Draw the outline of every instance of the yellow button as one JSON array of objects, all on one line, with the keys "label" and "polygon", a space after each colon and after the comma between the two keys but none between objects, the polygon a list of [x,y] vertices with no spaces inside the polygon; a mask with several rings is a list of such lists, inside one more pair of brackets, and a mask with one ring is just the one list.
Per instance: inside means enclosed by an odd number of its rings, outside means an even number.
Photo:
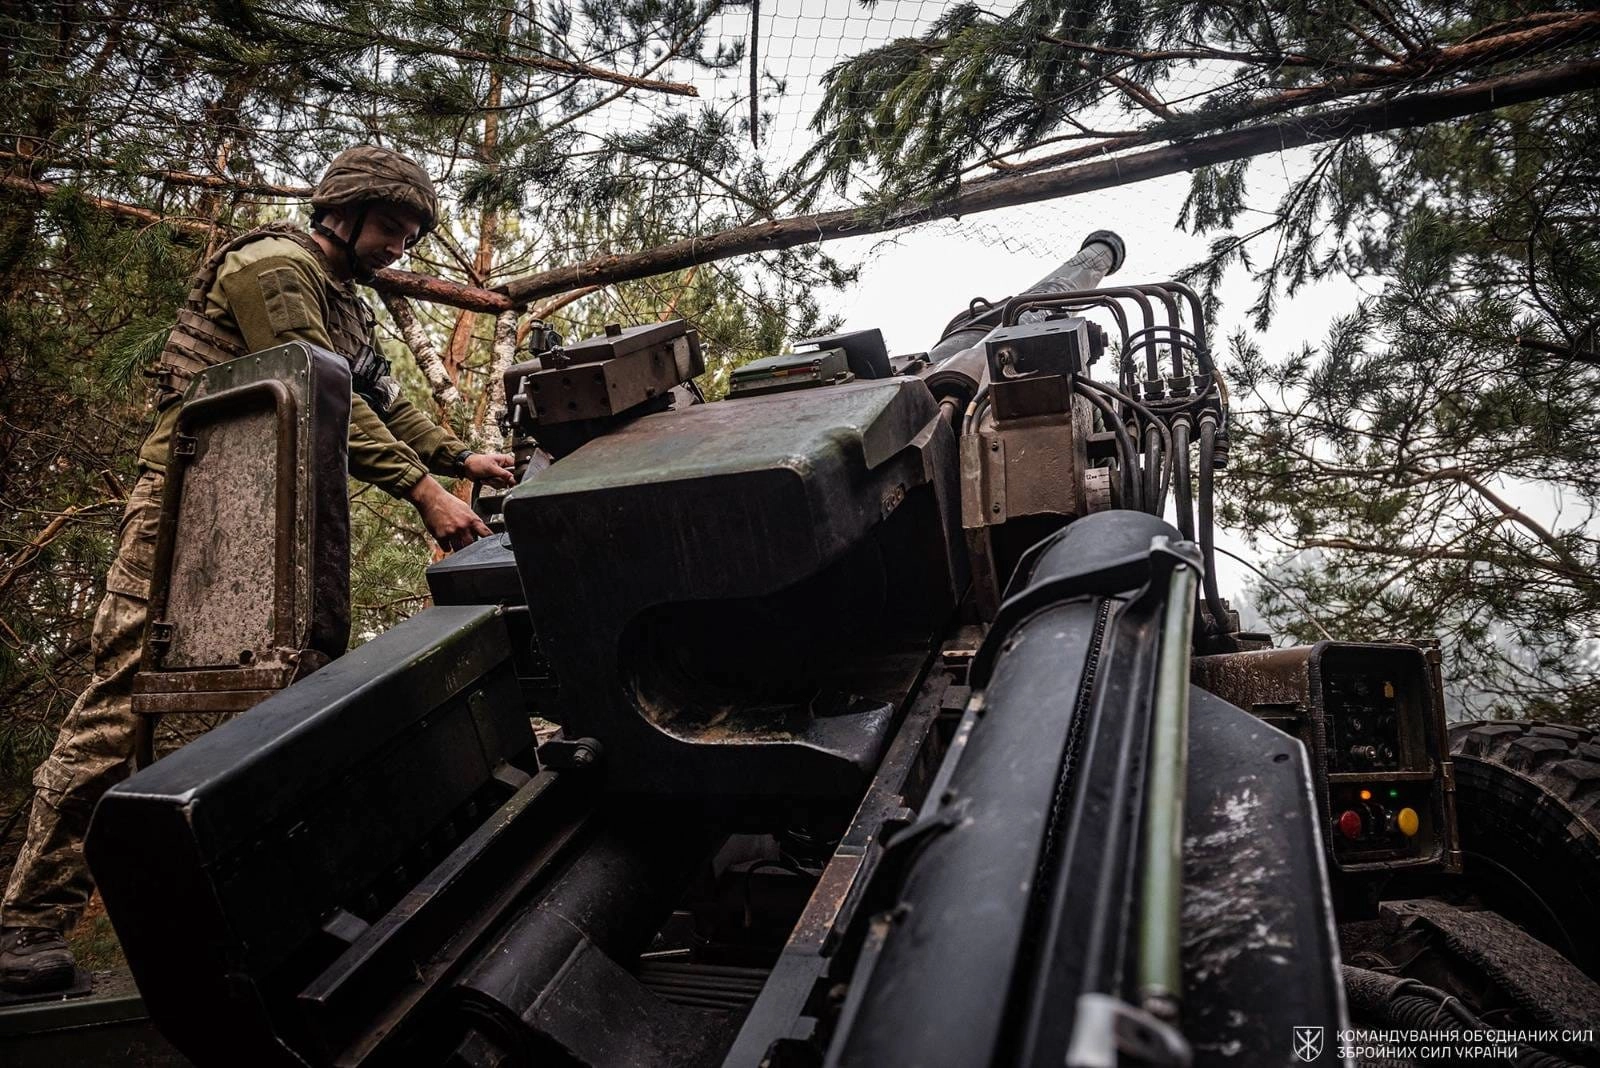
[{"label": "yellow button", "polygon": [[1401,833],[1408,837],[1415,836],[1419,830],[1420,822],[1418,814],[1410,806],[1400,809],[1396,817],[1396,824]]}]

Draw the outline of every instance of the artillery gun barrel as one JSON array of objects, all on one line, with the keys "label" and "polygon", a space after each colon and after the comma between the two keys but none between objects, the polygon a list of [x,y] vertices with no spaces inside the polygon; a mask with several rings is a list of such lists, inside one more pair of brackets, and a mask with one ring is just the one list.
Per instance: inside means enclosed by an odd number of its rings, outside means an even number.
[{"label": "artillery gun barrel", "polygon": [[1089,234],[1076,255],[1027,288],[1026,293],[1066,293],[1097,287],[1105,275],[1115,273],[1125,259],[1125,246],[1120,236],[1111,231],[1103,230]]},{"label": "artillery gun barrel", "polygon": [[[923,379],[938,400],[954,399],[963,409],[987,378],[986,360],[979,346],[985,336],[999,325],[1004,302],[993,304],[975,301],[973,306],[956,316],[945,328],[941,337],[928,353],[930,369]],[[1032,294],[1058,294],[1096,288],[1104,276],[1115,272],[1126,258],[1124,241],[1112,231],[1103,230],[1090,233],[1077,253],[1023,291]]]}]

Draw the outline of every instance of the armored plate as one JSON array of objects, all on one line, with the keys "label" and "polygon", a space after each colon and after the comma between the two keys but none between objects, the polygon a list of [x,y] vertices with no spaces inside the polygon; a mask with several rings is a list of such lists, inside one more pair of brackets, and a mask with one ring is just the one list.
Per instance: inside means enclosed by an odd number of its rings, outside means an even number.
[{"label": "armored plate", "polygon": [[774,796],[832,795],[859,788],[874,762],[900,688],[844,675],[870,651],[848,633],[886,614],[885,633],[926,632],[951,609],[966,577],[953,571],[956,512],[952,435],[920,380],[888,379],[708,404],[646,417],[585,445],[507,495],[505,518],[540,644],[559,685],[559,719],[570,733],[597,737],[607,746],[607,768],[625,788],[651,790],[679,787]]},{"label": "armored plate", "polygon": [[348,638],[348,511],[346,481],[350,378],[346,360],[313,346],[295,342],[218,365],[197,376],[179,416],[163,502],[152,592],[151,629],[135,691],[135,708],[144,712],[239,710],[342,651]]},{"label": "armored plate", "polygon": [[[595,538],[609,542],[615,567],[632,571],[629,561],[638,558],[672,570],[637,574],[635,588],[642,599],[661,600],[765,592],[815,570],[837,556],[892,510],[889,491],[906,480],[926,481],[919,456],[904,474],[878,470],[903,452],[937,410],[922,383],[905,379],[858,383],[812,392],[723,402],[645,418],[591,443],[510,492],[504,510],[528,591],[567,584],[555,571],[570,569],[592,552]],[[571,578],[593,585],[594,575]],[[881,482],[882,494],[868,491]]]},{"label": "armored plate", "polygon": [[[416,962],[435,960],[441,944],[477,914],[459,892],[503,889],[534,848],[525,840],[495,840],[499,825],[479,826],[515,791],[531,784],[533,735],[519,699],[500,610],[490,607],[430,608],[116,786],[99,803],[84,849],[154,1021],[195,1064],[304,1064],[279,1045],[272,1028],[303,1037],[326,1022],[325,1005],[351,1026],[364,1017],[343,998],[351,989],[415,992]],[[333,1025],[317,1034],[334,1051],[351,1037]],[[501,843],[478,851],[457,848],[473,835]],[[431,874],[434,881],[412,893],[412,881]]]}]

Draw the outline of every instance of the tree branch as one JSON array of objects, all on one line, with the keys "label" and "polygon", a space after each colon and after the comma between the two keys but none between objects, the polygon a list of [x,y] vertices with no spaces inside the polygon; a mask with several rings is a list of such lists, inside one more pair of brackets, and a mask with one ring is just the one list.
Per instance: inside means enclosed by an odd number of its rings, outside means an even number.
[{"label": "tree branch", "polygon": [[1588,574],[1587,570],[1550,531],[1501,497],[1475,476],[1463,469],[1445,469],[1436,473],[1440,477],[1449,477],[1468,486],[1489,502],[1505,516],[1522,526],[1548,547],[1574,574]]},{"label": "tree branch", "polygon": [[[520,305],[499,292],[405,271],[385,269],[376,276],[372,287],[382,293],[389,293],[481,312],[499,313]],[[192,233],[210,234],[214,224],[188,217],[167,215],[142,207],[91,195],[75,189],[74,193],[86,203],[104,212],[150,225],[163,224]],[[55,196],[69,187],[15,176],[0,175],[0,187],[42,199]]]},{"label": "tree branch", "polygon": [[[164,224],[178,229],[199,233],[208,233],[213,229],[212,224],[201,220],[178,216],[167,216],[155,211],[134,205],[95,196],[73,188],[72,191],[86,203],[101,211],[153,225]],[[52,197],[68,188],[54,183],[44,182],[18,176],[0,175],[0,188],[32,195],[43,199]]]},{"label": "tree branch", "polygon": [[333,26],[322,20],[306,18],[278,10],[262,8],[262,13],[294,23],[315,27],[324,32],[332,32],[373,45],[383,45],[402,52],[438,55],[468,61],[528,68],[585,79],[607,82],[631,88],[698,98],[698,90],[691,84],[652,80],[586,64],[547,56],[531,56],[501,52],[487,52],[401,38],[372,29],[364,30]]},{"label": "tree branch", "polygon": [[1509,559],[1474,551],[1370,543],[1342,537],[1308,539],[1300,543],[1301,547],[1341,550],[1370,555],[1388,556],[1412,560],[1447,559],[1468,562],[1490,563],[1513,570],[1518,570],[1532,564],[1557,575],[1591,581],[1593,576],[1582,570],[1575,572],[1551,562],[1541,562],[1537,557]]},{"label": "tree branch", "polygon": [[[1583,13],[1531,25],[1519,24],[1491,37],[1469,39],[1451,47],[1419,53],[1401,63],[1373,66],[1358,75],[1291,88],[1243,103],[1234,108],[1206,115],[1187,113],[1174,117],[1174,123],[1153,125],[1149,129],[1007,166],[1008,173],[1032,172],[1139,147],[1177,136],[1176,125],[1203,121],[1211,128],[1269,117],[1297,108],[1347,95],[1373,91],[1515,57],[1525,57],[1574,43],[1600,31],[1600,13]],[[1142,59],[1160,58],[1160,54],[1120,49],[1108,53]]]},{"label": "tree branch", "polygon": [[52,159],[0,149],[0,160],[25,163],[32,167],[61,168],[79,171],[107,171],[159,181],[173,185],[257,195],[308,198],[312,192],[311,187],[282,185],[273,183],[240,181],[223,177],[176,170],[150,169],[128,172],[114,160],[76,157],[64,157]]},{"label": "tree branch", "polygon": [[406,298],[392,293],[381,293],[381,298],[429,385],[433,397],[442,415],[461,402],[462,398],[456,383],[448,373],[437,348],[418,319]]},{"label": "tree branch", "polygon": [[1526,335],[1518,335],[1514,341],[1519,348],[1564,357],[1584,364],[1600,365],[1600,353],[1552,343]]},{"label": "tree branch", "polygon": [[60,535],[71,521],[105,506],[119,502],[113,501],[101,501],[69,508],[57,515],[32,539],[13,555],[5,572],[0,575],[0,596],[4,593],[20,574],[36,560],[43,548]]},{"label": "tree branch", "polygon": [[1203,137],[1191,141],[1039,174],[1007,175],[974,183],[955,197],[892,211],[842,210],[742,226],[705,236],[688,238],[637,253],[602,255],[573,265],[511,279],[497,289],[518,304],[571,288],[630,280],[735,256],[896,229],[940,218],[965,215],[1107,188],[1303,145],[1437,122],[1600,85],[1600,61],[1588,60],[1532,72],[1486,79],[1451,89],[1408,95]]}]

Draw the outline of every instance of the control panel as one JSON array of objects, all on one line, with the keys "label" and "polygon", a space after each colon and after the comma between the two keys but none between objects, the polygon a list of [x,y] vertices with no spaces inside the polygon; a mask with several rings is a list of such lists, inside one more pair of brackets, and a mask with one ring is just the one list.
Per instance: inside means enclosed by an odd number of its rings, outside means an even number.
[{"label": "control panel", "polygon": [[1453,786],[1436,655],[1420,644],[1319,642],[1315,645],[1200,657],[1194,661],[1194,682],[1301,740],[1311,756],[1327,851],[1334,872],[1354,874],[1421,868],[1459,871],[1460,854],[1455,822]]}]

